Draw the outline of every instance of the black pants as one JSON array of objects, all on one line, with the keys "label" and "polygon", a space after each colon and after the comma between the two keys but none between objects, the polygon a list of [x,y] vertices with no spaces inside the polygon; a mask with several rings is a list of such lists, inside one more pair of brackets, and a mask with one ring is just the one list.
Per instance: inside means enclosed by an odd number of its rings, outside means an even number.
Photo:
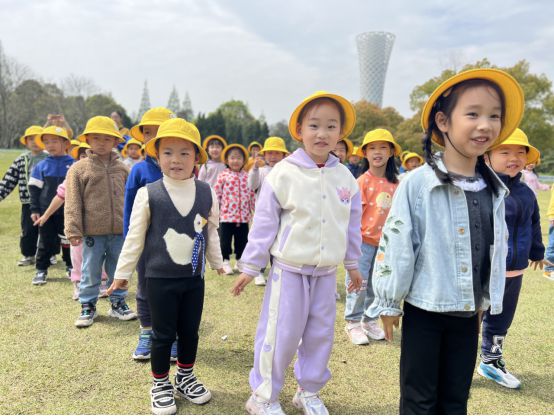
[{"label": "black pants", "polygon": [[521,288],[523,275],[510,278],[506,278],[506,282],[503,300],[503,304],[502,313],[498,315],[491,315],[489,310],[483,314],[482,329],[482,337],[481,354],[487,358],[496,359],[502,357],[504,339],[511,325],[514,318]]},{"label": "black pants", "polygon": [[164,376],[169,372],[171,347],[177,333],[178,337],[178,362],[191,367],[196,359],[198,344],[198,332],[203,309],[204,295],[204,279],[200,277],[193,277],[189,278],[146,278],[146,285],[151,312],[153,335],[152,333],[151,364],[153,376]]},{"label": "black pants", "polygon": [[34,226],[31,217],[30,204],[22,204],[21,219],[21,227],[20,246],[21,254],[25,257],[32,257],[36,255],[37,249],[37,245],[38,235],[39,231],[38,226]]},{"label": "black pants", "polygon": [[404,315],[402,323],[401,357],[400,362],[400,414],[467,414],[467,405],[476,359],[479,327],[477,314],[470,318],[449,316],[444,314],[425,311],[404,302]]},{"label": "black pants", "polygon": [[[47,270],[50,266],[50,257],[59,253],[60,241],[60,235],[64,235],[64,215],[53,215],[45,223],[42,227],[39,227],[38,249],[36,255],[36,270]],[[62,257],[67,267],[72,267],[69,244],[62,244]]]},{"label": "black pants", "polygon": [[136,270],[137,272],[137,289],[136,293],[137,311],[141,327],[145,328],[152,326],[151,316],[149,303],[145,273],[145,264],[144,255],[141,255],[137,264]]},{"label": "black pants", "polygon": [[240,259],[248,240],[248,223],[230,223],[222,222],[220,225],[221,234],[220,235],[220,241],[223,260],[229,260],[232,253],[232,241],[234,237],[234,251],[236,260]]}]

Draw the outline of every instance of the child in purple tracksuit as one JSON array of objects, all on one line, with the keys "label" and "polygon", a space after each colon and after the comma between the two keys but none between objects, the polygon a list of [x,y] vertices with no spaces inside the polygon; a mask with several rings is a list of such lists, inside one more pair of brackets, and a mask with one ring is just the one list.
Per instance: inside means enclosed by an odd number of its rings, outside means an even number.
[{"label": "child in purple tracksuit", "polygon": [[356,180],[331,152],[340,139],[350,134],[355,123],[355,112],[350,102],[340,96],[319,91],[304,100],[295,110],[289,123],[290,134],[305,145],[276,165],[266,178],[259,194],[252,228],[248,237],[248,243],[239,263],[240,274],[231,292],[238,296],[272,257],[272,263],[255,340],[254,366],[250,374],[250,383],[253,393],[245,405],[249,414],[284,414],[278,400],[284,381],[285,371],[296,353],[295,373],[299,386],[293,400],[294,405],[308,414],[329,414],[318,393],[331,377],[328,365],[333,343],[336,309],[335,294],[337,265],[342,262],[352,278],[348,291],[360,289],[361,276],[357,268],[361,242],[360,224],[361,218],[361,199]]}]

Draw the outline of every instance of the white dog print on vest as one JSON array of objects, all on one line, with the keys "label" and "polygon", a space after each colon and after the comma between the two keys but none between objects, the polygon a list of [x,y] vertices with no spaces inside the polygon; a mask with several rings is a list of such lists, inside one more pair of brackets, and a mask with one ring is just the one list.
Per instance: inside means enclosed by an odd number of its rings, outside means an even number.
[{"label": "white dog print on vest", "polygon": [[196,214],[194,221],[195,238],[193,239],[186,234],[179,234],[173,229],[169,227],[163,238],[166,244],[167,251],[173,262],[179,265],[183,265],[191,264],[195,240],[200,238],[203,228],[207,222],[200,214]]}]

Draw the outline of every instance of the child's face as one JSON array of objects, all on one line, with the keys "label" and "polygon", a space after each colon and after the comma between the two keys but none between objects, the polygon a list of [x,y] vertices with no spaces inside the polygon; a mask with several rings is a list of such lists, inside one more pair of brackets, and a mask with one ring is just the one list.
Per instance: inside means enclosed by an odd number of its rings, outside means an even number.
[{"label": "child's face", "polygon": [[334,150],[334,152],[338,158],[339,158],[341,163],[344,163],[346,161],[347,153],[347,146],[345,142],[343,141],[339,141],[336,146]]},{"label": "child's face", "polygon": [[488,152],[489,164],[494,171],[514,177],[524,168],[527,161],[527,149],[525,146],[515,145],[502,145]]},{"label": "child's face", "polygon": [[109,155],[114,147],[118,145],[119,139],[113,136],[111,136],[104,134],[92,133],[86,135],[86,139],[92,150],[94,154],[98,155],[100,157],[105,157]]},{"label": "child's face", "polygon": [[251,152],[251,157],[255,159],[258,155],[261,149],[259,146],[255,145],[256,146],[252,146],[251,149],[250,154]]},{"label": "child's face", "polygon": [[420,160],[420,159],[416,157],[412,157],[405,162],[406,170],[409,171],[410,171],[420,166],[421,165]]},{"label": "child's face", "polygon": [[379,168],[385,167],[389,159],[389,158],[393,156],[393,151],[389,142],[385,141],[376,141],[367,144],[363,150],[366,158],[370,167]]},{"label": "child's face", "polygon": [[349,158],[349,163],[353,164],[354,165],[359,164],[361,158],[359,156],[355,155],[351,155]]},{"label": "child's face", "polygon": [[211,140],[208,145],[208,153],[210,157],[211,160],[215,161],[219,161],[221,156],[221,153],[223,149],[223,147],[222,143],[218,140]]},{"label": "child's face", "polygon": [[340,122],[340,114],[338,108],[330,102],[322,102],[307,112],[302,121],[297,126],[297,134],[304,144],[306,153],[317,163],[325,163],[328,157],[329,152],[333,151],[336,147],[336,145],[340,138],[341,127]]},{"label": "child's face", "polygon": [[529,171],[532,171],[535,167],[537,165],[533,164],[529,164],[525,166],[525,169]]},{"label": "child's face", "polygon": [[243,167],[245,162],[243,152],[238,149],[235,148],[230,150],[227,155],[227,164],[232,171],[239,172]]},{"label": "child's face", "polygon": [[87,156],[86,149],[81,149],[80,151],[79,149],[78,156],[79,154],[78,159],[81,160],[87,158]]},{"label": "child's face", "polygon": [[144,138],[144,144],[145,144],[156,136],[159,126],[153,125],[145,125],[143,126],[142,127],[142,131]]},{"label": "child's face", "polygon": [[[501,129],[501,101],[496,91],[490,87],[482,86],[477,86],[461,92],[449,120],[443,112],[438,112],[436,116],[436,122],[439,129],[448,136],[456,149],[468,158],[475,158],[485,153],[487,149],[497,138]],[[447,153],[452,146],[446,136],[444,140]],[[450,150],[457,154],[455,149]]]},{"label": "child's face", "polygon": [[129,158],[134,159],[139,159],[141,156],[141,150],[140,146],[135,144],[132,144],[127,146],[127,154]]},{"label": "child's face", "polygon": [[275,151],[267,151],[263,154],[266,162],[270,167],[274,167],[276,163],[277,163],[283,159],[285,155],[283,152]]},{"label": "child's face", "polygon": [[55,135],[46,134],[42,136],[42,141],[45,147],[45,150],[52,156],[60,156],[65,155],[69,147],[69,142],[63,138]]},{"label": "child's face", "polygon": [[198,161],[198,157],[194,145],[188,141],[177,138],[170,137],[166,138],[160,139],[159,145],[158,158],[161,170],[167,176],[173,179],[180,180],[188,179],[192,177],[194,166]]},{"label": "child's face", "polygon": [[34,153],[38,153],[42,151],[42,149],[40,148],[36,142],[36,136],[27,136],[26,141],[26,148],[32,152]]}]

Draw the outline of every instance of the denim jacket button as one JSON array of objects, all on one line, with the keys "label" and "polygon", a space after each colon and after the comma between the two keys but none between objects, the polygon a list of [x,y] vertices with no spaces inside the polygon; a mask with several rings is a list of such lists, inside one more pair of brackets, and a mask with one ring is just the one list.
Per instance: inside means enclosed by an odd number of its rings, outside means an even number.
[{"label": "denim jacket button", "polygon": [[464,304],[466,305],[464,307],[465,311],[469,311],[471,308],[472,307],[468,304]]},{"label": "denim jacket button", "polygon": [[467,273],[468,269],[466,266],[462,266],[461,268],[461,272],[463,273]]},{"label": "denim jacket button", "polygon": [[461,227],[458,229],[458,233],[461,235],[463,235],[465,232],[465,228]]}]

